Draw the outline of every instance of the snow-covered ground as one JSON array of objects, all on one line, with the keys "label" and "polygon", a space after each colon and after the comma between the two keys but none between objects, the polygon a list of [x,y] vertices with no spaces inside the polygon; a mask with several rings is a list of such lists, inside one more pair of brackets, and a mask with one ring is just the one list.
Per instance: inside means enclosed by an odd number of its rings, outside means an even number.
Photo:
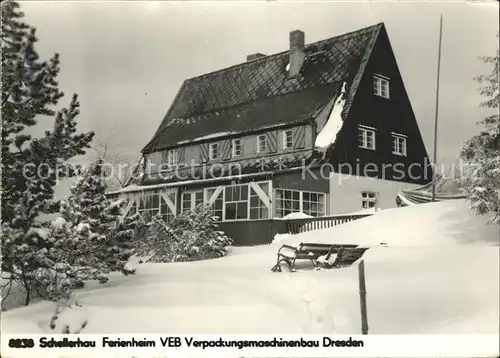
[{"label": "snow-covered ground", "polygon": [[[305,267],[297,272],[274,273],[270,271],[276,260],[276,252],[282,243],[292,244],[303,242],[355,243],[372,247],[364,255],[366,275],[369,329],[371,334],[499,333],[499,228],[485,225],[486,218],[473,215],[463,200],[449,202],[433,203],[379,212],[375,215],[332,228],[290,236],[270,245],[248,248],[234,248],[228,257],[191,263],[147,264],[137,265],[137,275],[125,277],[117,274],[106,285],[92,284],[76,295],[83,307],[66,310],[57,324],[70,323],[73,328],[84,320],[90,321],[83,333],[315,333],[332,332],[348,334],[360,332],[360,324],[357,264],[349,268],[314,271]],[[32,333],[49,332],[48,324],[54,305],[47,302],[39,302],[27,307],[12,309],[2,314],[2,331],[9,333]]]}]

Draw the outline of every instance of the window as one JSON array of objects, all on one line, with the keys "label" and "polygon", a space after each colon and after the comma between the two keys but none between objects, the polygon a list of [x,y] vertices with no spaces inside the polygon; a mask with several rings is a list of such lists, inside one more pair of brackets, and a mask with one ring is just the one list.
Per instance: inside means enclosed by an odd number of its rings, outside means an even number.
[{"label": "window", "polygon": [[[171,209],[165,200],[162,196],[164,195],[168,197],[173,204],[176,205],[176,191],[169,191],[161,193],[159,190],[151,190],[139,193],[138,201],[137,212],[143,216],[145,220],[150,220],[157,215],[161,215],[164,220],[168,223],[172,221],[175,216],[175,214]],[[135,213],[135,205],[129,212],[131,214]]]},{"label": "window", "polygon": [[231,149],[232,157],[234,157],[241,156],[243,151],[242,144],[242,140],[240,139],[233,139],[231,143]]},{"label": "window", "polygon": [[285,190],[281,190],[276,190],[276,201],[277,205],[276,209],[276,213],[278,217],[283,217],[293,212],[300,212],[300,191]]},{"label": "window", "polygon": [[370,127],[363,126],[359,126],[358,133],[358,144],[360,148],[375,150],[375,129]]},{"label": "window", "polygon": [[392,153],[398,155],[402,156],[406,156],[407,154],[407,140],[406,136],[399,134],[393,133],[392,136]]},{"label": "window", "polygon": [[326,194],[322,193],[277,189],[276,192],[276,215],[279,217],[283,217],[294,212],[301,212],[313,216],[322,216],[326,214]]},{"label": "window", "polygon": [[210,160],[217,160],[219,157],[219,144],[217,143],[211,143],[209,147],[209,152]]},{"label": "window", "polygon": [[[160,212],[164,221],[167,223],[171,223],[175,217],[174,211],[173,213],[170,208],[162,197],[160,197]],[[170,191],[172,192],[167,192],[167,196],[175,206],[176,204],[176,192],[174,191]]]},{"label": "window", "polygon": [[[229,220],[248,220],[269,219],[270,209],[269,193],[270,187],[267,182],[259,182],[261,183],[243,184],[238,184],[225,187],[211,188],[207,188],[205,199],[207,203],[212,199],[211,207],[213,215],[217,217],[222,221]],[[257,185],[260,189],[256,189]],[[217,193],[216,197],[213,196]]]},{"label": "window", "polygon": [[146,220],[149,220],[156,215],[159,214],[159,195],[157,190],[152,191],[140,192],[138,211]]},{"label": "window", "polygon": [[376,206],[377,200],[377,196],[375,192],[373,192],[365,191],[361,193],[362,197],[362,208],[365,209],[375,208]]},{"label": "window", "polygon": [[[218,218],[219,222],[223,217],[223,191],[220,191],[219,195],[216,197],[211,207],[212,211],[212,215]],[[208,188],[210,189],[206,189],[207,193],[207,203],[213,195],[214,195],[217,188]]]},{"label": "window", "polygon": [[177,166],[178,162],[178,150],[176,149],[172,150],[169,150],[167,156],[167,163],[169,167],[173,167]]},{"label": "window", "polygon": [[181,211],[183,212],[191,210],[191,193],[185,192],[183,193],[182,194],[182,200],[181,202],[182,206]]},{"label": "window", "polygon": [[248,218],[248,184],[238,185],[230,186],[225,188],[225,220],[239,220]]},{"label": "window", "polygon": [[203,199],[203,191],[199,190],[201,191],[191,191],[183,192],[182,195],[182,199],[181,203],[182,203],[181,211],[184,212],[192,210],[194,210],[198,205],[203,204],[204,200]]},{"label": "window", "polygon": [[257,151],[258,153],[262,153],[266,151],[267,149],[267,144],[266,135],[259,135],[257,138]]},{"label": "window", "polygon": [[374,94],[381,97],[385,98],[389,98],[389,78],[386,77],[381,75],[374,75],[373,80]]},{"label": "window", "polygon": [[303,212],[309,215],[317,217],[317,216],[321,216],[325,215],[325,194],[317,193],[313,193],[303,192]]},{"label": "window", "polygon": [[[269,210],[254,189],[250,187],[250,219],[265,219],[269,217]],[[268,183],[258,183],[259,187],[268,195],[269,187]]]},{"label": "window", "polygon": [[287,130],[283,132],[283,148],[285,149],[289,149],[293,147],[293,131],[291,130]]}]

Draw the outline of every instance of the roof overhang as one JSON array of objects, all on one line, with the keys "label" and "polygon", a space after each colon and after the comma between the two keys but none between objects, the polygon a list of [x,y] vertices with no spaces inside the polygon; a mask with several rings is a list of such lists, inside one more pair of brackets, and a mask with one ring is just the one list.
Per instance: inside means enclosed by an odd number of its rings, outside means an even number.
[{"label": "roof overhang", "polygon": [[[131,185],[127,187],[106,193],[107,195],[128,194],[151,190],[173,188],[210,183],[218,183],[226,181],[232,181],[250,179],[262,177],[271,177],[275,175],[302,170],[302,167],[295,167],[281,170],[244,174],[224,176],[204,179],[197,179],[173,182],[148,185]],[[309,169],[314,169],[320,165],[318,161],[318,163],[310,166]]]}]

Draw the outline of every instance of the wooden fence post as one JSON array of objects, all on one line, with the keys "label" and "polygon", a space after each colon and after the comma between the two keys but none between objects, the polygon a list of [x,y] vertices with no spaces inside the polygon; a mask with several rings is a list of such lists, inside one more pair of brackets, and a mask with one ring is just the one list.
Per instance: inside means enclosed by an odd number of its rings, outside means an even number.
[{"label": "wooden fence post", "polygon": [[368,324],[367,313],[366,294],[365,275],[364,264],[364,260],[361,260],[358,266],[359,286],[360,303],[361,313],[361,326],[362,334],[364,335],[368,334]]}]

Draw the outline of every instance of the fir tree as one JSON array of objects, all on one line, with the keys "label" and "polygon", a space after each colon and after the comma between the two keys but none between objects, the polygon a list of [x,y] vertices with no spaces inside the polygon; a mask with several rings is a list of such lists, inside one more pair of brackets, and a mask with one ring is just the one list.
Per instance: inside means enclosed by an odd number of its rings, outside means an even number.
[{"label": "fir tree", "polygon": [[493,214],[492,221],[500,225],[500,132],[499,99],[499,78],[500,74],[499,51],[497,50],[496,56],[484,57],[482,59],[486,64],[491,64],[493,68],[490,74],[478,76],[476,80],[481,84],[480,93],[485,99],[480,104],[480,106],[494,110],[494,113],[488,116],[479,123],[483,126],[483,130],[478,134],[467,141],[462,149],[461,156],[468,164],[472,164],[471,168],[465,172],[460,181],[466,196],[471,203],[471,207],[479,214]]},{"label": "fir tree", "polygon": [[[27,304],[31,295],[30,288],[37,270],[47,266],[46,255],[52,244],[43,237],[30,233],[36,218],[42,213],[52,213],[58,211],[58,204],[54,199],[54,187],[58,179],[75,175],[76,169],[68,164],[68,160],[85,153],[93,137],[93,133],[78,133],[76,127],[76,118],[79,113],[79,104],[76,94],[72,98],[68,107],[58,111],[54,108],[65,94],[58,88],[57,76],[59,72],[60,59],[57,54],[47,61],[41,61],[35,47],[37,40],[35,29],[22,21],[24,15],[19,9],[18,3],[6,0],[2,5],[1,39],[2,61],[1,86],[2,90],[2,195],[1,200],[2,218],[2,270],[11,273],[11,278],[24,286],[27,292]],[[49,117],[54,117],[52,130],[48,130],[41,138],[33,138],[25,131],[37,124],[39,119],[48,120]]]},{"label": "fir tree", "polygon": [[102,174],[102,162],[100,161],[90,166],[72,188],[68,200],[61,202],[60,209],[60,216],[51,223],[50,233],[45,240],[49,245],[30,252],[36,245],[23,245],[23,255],[28,258],[28,263],[35,259],[35,268],[25,275],[31,283],[30,287],[37,290],[43,297],[53,300],[68,300],[76,288],[82,287],[87,280],[98,280],[102,283],[107,282],[107,274],[112,271],[120,271],[126,274],[134,273],[125,266],[132,252],[132,243],[138,216],[122,218],[122,211],[123,201],[114,202],[106,197],[106,181]]},{"label": "fir tree", "polygon": [[61,214],[63,219],[71,228],[72,236],[61,241],[72,253],[76,261],[69,262],[73,266],[87,267],[87,274],[85,279],[96,279],[103,280],[103,275],[112,271],[123,271],[132,251],[133,246],[134,232],[137,222],[138,216],[122,218],[122,210],[124,202],[121,200],[113,201],[106,196],[107,187],[106,180],[103,174],[103,161],[96,161],[72,188],[70,197],[62,206]]}]

